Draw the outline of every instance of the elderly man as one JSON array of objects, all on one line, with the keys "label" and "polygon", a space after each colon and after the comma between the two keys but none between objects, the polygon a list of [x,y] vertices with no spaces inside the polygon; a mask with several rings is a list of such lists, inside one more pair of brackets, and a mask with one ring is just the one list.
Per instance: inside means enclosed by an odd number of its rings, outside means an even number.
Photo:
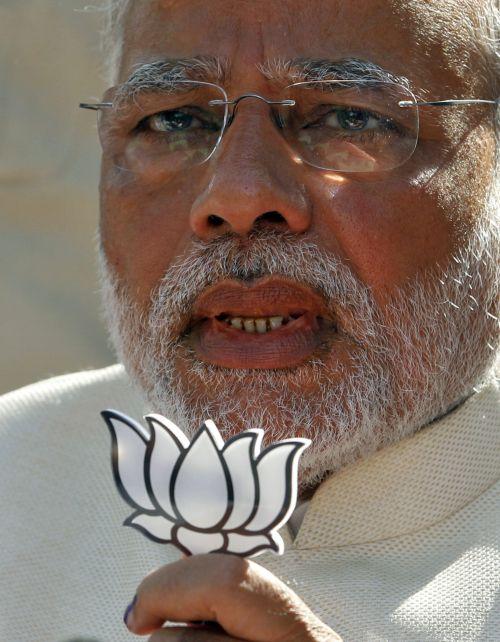
[{"label": "elderly man", "polygon": [[[499,394],[497,381],[499,256],[496,122],[499,84],[497,38],[500,25],[497,0],[367,0],[359,3],[336,0],[121,0],[110,6],[109,51],[114,82],[96,109],[103,152],[100,231],[103,296],[111,334],[123,365],[54,379],[5,396],[0,403],[1,437],[2,640],[60,642],[83,637],[114,642],[152,633],[151,640],[345,641],[474,641],[500,638],[500,612],[494,601],[500,584],[498,493]],[[210,416],[225,437],[260,426],[270,441],[291,436],[312,438],[300,471],[300,503],[283,534],[287,547],[284,556],[262,555],[258,563],[215,553],[180,559],[174,548],[147,541],[136,531],[119,527],[128,512],[113,487],[109,462],[109,438],[98,415],[107,406],[135,415],[160,411],[191,433]],[[136,592],[125,617],[128,633],[121,621],[121,612]],[[162,626],[167,622],[200,624]]]}]

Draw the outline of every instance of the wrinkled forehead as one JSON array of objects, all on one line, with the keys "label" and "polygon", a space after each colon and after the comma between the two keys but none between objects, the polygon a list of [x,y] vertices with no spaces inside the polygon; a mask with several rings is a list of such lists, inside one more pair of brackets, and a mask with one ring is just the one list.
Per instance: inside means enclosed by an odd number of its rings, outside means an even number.
[{"label": "wrinkled forehead", "polygon": [[482,63],[475,29],[479,21],[479,12],[487,0],[209,0],[134,0],[126,17],[119,79],[125,80],[138,65],[156,60],[190,58],[197,56],[208,56],[228,62],[233,80],[252,77],[256,69],[276,60],[313,59],[337,60],[355,58],[373,62],[398,76],[410,78],[413,87],[434,93],[473,94],[484,93],[487,87],[484,73],[478,73]]}]

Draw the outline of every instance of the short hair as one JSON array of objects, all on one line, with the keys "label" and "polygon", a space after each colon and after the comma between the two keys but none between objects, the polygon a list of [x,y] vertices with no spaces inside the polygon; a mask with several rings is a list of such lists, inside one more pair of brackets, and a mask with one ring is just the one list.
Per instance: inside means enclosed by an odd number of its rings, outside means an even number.
[{"label": "short hair", "polygon": [[102,49],[104,57],[104,71],[111,83],[116,82],[122,52],[123,30],[124,19],[133,0],[103,0],[104,2],[102,9],[104,13],[104,21],[102,33]]}]

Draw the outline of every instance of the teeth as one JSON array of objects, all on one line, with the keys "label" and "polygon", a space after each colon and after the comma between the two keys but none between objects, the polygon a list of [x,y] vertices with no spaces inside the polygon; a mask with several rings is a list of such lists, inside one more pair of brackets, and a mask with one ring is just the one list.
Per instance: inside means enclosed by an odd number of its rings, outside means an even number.
[{"label": "teeth", "polygon": [[255,319],[255,325],[257,332],[262,334],[267,332],[267,323],[266,319],[259,318],[261,319]]},{"label": "teeth", "polygon": [[281,316],[273,316],[275,317],[259,318],[243,318],[241,317],[227,318],[225,322],[232,327],[239,330],[243,330],[249,333],[258,333],[262,334],[279,328],[287,322],[288,318]]},{"label": "teeth", "polygon": [[231,326],[237,329],[242,330],[243,328],[243,319],[241,318],[234,318],[230,320],[230,322]]},{"label": "teeth", "polygon": [[255,333],[255,321],[252,319],[244,319],[243,323],[245,331],[249,333]]},{"label": "teeth", "polygon": [[284,317],[278,316],[276,317],[272,317],[269,319],[269,323],[272,330],[279,328],[283,323]]}]

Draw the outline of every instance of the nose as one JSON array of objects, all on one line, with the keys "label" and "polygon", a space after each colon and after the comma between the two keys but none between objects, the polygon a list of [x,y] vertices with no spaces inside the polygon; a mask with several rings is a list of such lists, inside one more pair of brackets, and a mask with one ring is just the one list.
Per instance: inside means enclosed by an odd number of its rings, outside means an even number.
[{"label": "nose", "polygon": [[246,105],[242,103],[233,124],[226,133],[217,152],[205,167],[205,182],[202,191],[193,204],[190,217],[191,230],[202,240],[210,240],[228,233],[245,236],[257,228],[270,227],[299,234],[304,232],[310,227],[311,221],[310,207],[304,186],[301,181],[301,173],[305,170],[297,162],[270,117],[268,105]]}]

